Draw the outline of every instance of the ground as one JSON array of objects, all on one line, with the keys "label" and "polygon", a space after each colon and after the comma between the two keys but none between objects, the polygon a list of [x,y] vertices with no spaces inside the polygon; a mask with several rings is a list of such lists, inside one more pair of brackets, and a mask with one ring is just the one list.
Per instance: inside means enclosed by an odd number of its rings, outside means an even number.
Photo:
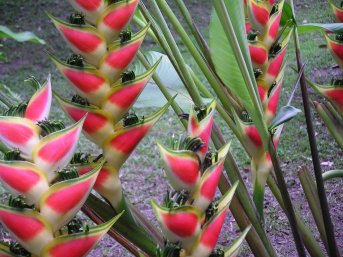
[{"label": "ground", "polygon": [[[23,81],[30,75],[35,75],[40,81],[44,80],[48,73],[52,74],[54,90],[65,96],[70,96],[69,87],[47,56],[46,51],[51,52],[64,59],[70,54],[45,12],[49,12],[60,18],[67,18],[71,10],[67,1],[47,0],[28,1],[22,0],[13,1],[7,0],[1,0],[0,5],[1,25],[5,25],[16,31],[33,31],[48,42],[48,46],[41,46],[33,44],[20,44],[7,40],[3,40],[1,50],[7,54],[8,61],[0,64],[0,82],[6,85],[26,99],[33,93],[30,87]],[[185,133],[176,116],[171,110],[160,120],[147,137],[143,140],[124,166],[121,172],[121,178],[127,197],[150,219],[155,222],[149,201],[151,197],[160,201],[168,188],[156,145],[157,140],[164,142],[170,135]],[[297,176],[297,172],[301,166],[307,166],[312,173],[311,157],[306,132],[306,126],[303,115],[301,114],[296,118],[286,125],[278,150],[281,164],[294,205],[319,241],[319,237]],[[311,79],[320,83],[329,82],[332,77],[342,78],[342,71],[336,68],[333,60],[327,49],[317,47],[325,43],[322,35],[318,32],[308,35],[301,35],[301,42],[303,58],[308,61],[305,74]],[[295,248],[287,220],[271,193],[267,190],[265,202],[266,229],[279,256],[296,256]],[[343,167],[342,152],[328,132],[325,126],[316,114],[312,112],[323,171],[339,168]],[[331,180],[325,184],[337,241],[339,248],[343,250],[343,223],[342,218],[343,208],[342,197],[343,193],[342,180]],[[332,18],[328,4],[321,0],[312,0],[308,1],[295,1],[298,23],[317,22],[332,22]],[[226,140],[233,140],[232,150],[248,188],[251,189],[251,177],[249,160],[237,142],[221,121],[217,118]],[[185,4],[189,6],[196,23],[207,38],[207,28],[211,11],[211,1],[199,0],[187,0]],[[131,256],[122,247],[108,237],[88,256]],[[240,234],[233,218],[229,217],[222,232],[219,244],[226,245]],[[281,102],[286,103],[297,75],[288,67],[284,82],[284,87]],[[289,66],[295,66],[293,44],[288,48],[288,55],[287,59]],[[55,102],[52,112],[52,117],[65,117]],[[293,103],[296,107],[301,108],[301,96],[298,89]],[[96,147],[83,138],[81,146],[92,151]],[[145,49],[157,49],[148,38],[144,44]],[[310,99],[323,101],[324,100],[310,89]],[[249,249],[245,244],[241,256],[251,256]],[[0,238],[8,238],[8,234],[1,227],[0,232]],[[137,113],[147,113],[153,110],[136,109]],[[189,53],[181,46],[183,55],[188,59]],[[4,190],[0,187],[3,202],[6,198]],[[194,63],[189,63],[196,70],[198,69]],[[174,7],[174,1],[168,1]]]}]

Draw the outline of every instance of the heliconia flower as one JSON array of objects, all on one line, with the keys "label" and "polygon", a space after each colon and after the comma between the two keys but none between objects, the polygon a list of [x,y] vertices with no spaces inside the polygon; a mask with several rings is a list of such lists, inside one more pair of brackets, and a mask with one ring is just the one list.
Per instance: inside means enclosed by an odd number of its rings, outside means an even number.
[{"label": "heliconia flower", "polygon": [[108,112],[106,112],[95,106],[85,106],[74,103],[64,99],[55,94],[55,96],[58,101],[63,109],[66,113],[73,121],[77,122],[83,118],[87,113],[87,116],[84,121],[83,127],[83,131],[86,137],[95,143],[101,146],[108,137],[113,134],[114,130],[114,123]]},{"label": "heliconia flower", "polygon": [[264,72],[261,77],[265,82],[268,89],[269,89],[272,84],[273,84],[277,77],[280,72],[284,58],[286,53],[287,47],[284,47],[284,48],[280,50],[278,54],[274,57],[269,59],[264,71]]},{"label": "heliconia flower", "polygon": [[238,185],[238,181],[230,188],[222,198],[218,205],[218,209],[214,216],[203,226],[201,234],[198,238],[196,242],[193,247],[192,256],[205,257],[209,256],[214,249],[217,243],[220,233],[222,227],[224,223],[226,217],[229,212],[229,206],[236,189]]},{"label": "heliconia flower", "polygon": [[15,149],[19,149],[23,158],[28,159],[32,159],[32,152],[39,142],[40,128],[36,126],[34,122],[26,118],[14,117],[0,116],[0,140],[5,144],[11,148]]},{"label": "heliconia flower", "polygon": [[314,106],[317,112],[321,118],[324,122],[331,134],[334,138],[342,150],[343,148],[343,123],[342,116],[338,114],[334,108],[328,103],[324,104],[316,102],[314,102]]},{"label": "heliconia flower", "polygon": [[69,162],[72,158],[78,143],[79,138],[82,130],[82,126],[85,119],[85,117],[73,125],[68,128],[52,133],[41,139],[35,147],[33,154],[33,162],[37,165],[43,170],[47,173],[49,181],[52,181],[56,176],[55,170],[64,168]]},{"label": "heliconia flower", "polygon": [[262,34],[267,29],[269,18],[270,11],[270,7],[268,3],[265,1],[250,0],[247,5],[248,15],[252,28],[261,32]]},{"label": "heliconia flower", "polygon": [[213,115],[215,110],[216,102],[214,99],[210,104],[206,106],[205,115],[206,116],[201,118],[203,119],[199,119],[193,106],[193,108],[192,108],[189,116],[188,127],[188,135],[193,138],[198,137],[203,141],[204,145],[196,152],[198,155],[201,161],[203,161],[205,157],[207,151],[209,147],[209,145],[211,134],[213,122]]},{"label": "heliconia flower", "polygon": [[118,122],[128,111],[132,106],[139,96],[147,84],[160,62],[159,60],[147,71],[139,76],[135,79],[112,87],[107,94],[107,95],[103,101],[101,108],[111,114],[114,124]]},{"label": "heliconia flower", "polygon": [[32,163],[24,161],[0,161],[0,178],[6,188],[12,193],[16,195],[21,195],[25,196],[27,204],[37,204],[42,194],[48,190],[49,186],[47,177],[44,171],[43,171],[36,165]]},{"label": "heliconia flower", "polygon": [[66,180],[55,184],[50,187],[48,191],[44,193],[40,200],[40,211],[41,215],[45,217],[49,222],[52,226],[54,232],[59,229],[70,221],[76,214],[82,206],[86,200],[97,178],[99,172],[101,168],[102,164],[96,167],[90,172],[84,175],[77,178],[73,179]]},{"label": "heliconia flower", "polygon": [[332,0],[329,0],[330,5],[335,16],[335,18],[337,22],[343,22],[343,7],[340,7],[335,4]]},{"label": "heliconia flower", "polygon": [[46,120],[48,119],[52,100],[51,80],[51,76],[49,75],[44,85],[36,91],[36,92],[31,98],[26,109],[24,117],[31,120],[35,122]]},{"label": "heliconia flower", "polygon": [[0,221],[4,226],[16,239],[23,247],[38,257],[43,247],[53,239],[52,229],[48,221],[36,211],[17,209],[2,205],[0,205]]},{"label": "heliconia flower", "polygon": [[53,55],[49,54],[50,57],[54,62],[59,70],[70,83],[79,95],[87,99],[88,102],[100,106],[103,100],[103,99],[110,89],[110,83],[108,79],[102,74],[97,70],[93,68],[72,66],[61,61],[54,57]]},{"label": "heliconia flower", "polygon": [[[278,33],[279,29],[280,22],[282,14],[283,4],[284,6],[284,0],[278,2],[278,11],[269,17],[269,21],[268,22],[267,27],[264,33],[261,37],[261,41],[263,41],[268,49],[271,47],[277,38]],[[273,4],[270,5],[273,6]]]},{"label": "heliconia flower", "polygon": [[175,151],[167,148],[158,143],[158,147],[163,161],[167,177],[170,183],[175,190],[185,189],[191,192],[195,189],[197,185],[200,180],[200,162],[199,158],[195,152],[188,150],[179,150]]},{"label": "heliconia flower", "polygon": [[265,109],[264,117],[267,124],[273,119],[276,113],[279,101],[280,92],[281,92],[283,76],[284,76],[285,66],[280,73],[278,75],[275,81],[275,86],[269,91],[269,95],[264,107]]},{"label": "heliconia flower", "polygon": [[220,149],[218,155],[223,156],[223,157],[219,159],[216,163],[207,168],[201,178],[201,181],[196,191],[193,196],[194,199],[193,206],[198,208],[201,212],[205,211],[212,201],[215,195],[218,185],[222,172],[225,159],[230,147],[230,142]]},{"label": "heliconia flower", "polygon": [[201,214],[198,209],[192,206],[184,206],[176,208],[171,210],[164,208],[160,206],[153,200],[151,200],[152,207],[154,212],[161,227],[164,232],[164,234],[171,242],[175,242],[180,241],[183,243],[183,248],[187,248],[191,246],[195,239],[201,231]]},{"label": "heliconia flower", "polygon": [[123,29],[131,20],[135,12],[137,6],[140,0],[129,0],[127,1],[123,1],[109,5],[104,11],[99,19],[97,23],[97,27],[99,31],[103,34],[106,39],[108,43],[111,43],[114,39],[118,37],[120,33]]},{"label": "heliconia flower", "polygon": [[149,131],[151,128],[157,121],[165,112],[168,108],[175,97],[173,97],[168,103],[163,106],[160,110],[149,117],[145,117],[143,121],[136,124],[125,127],[117,128],[112,136],[109,137],[105,142],[103,146],[104,151],[104,155],[109,164],[113,165],[115,169],[119,170],[122,165],[127,159],[138,144]]},{"label": "heliconia flower", "polygon": [[324,33],[327,43],[329,49],[332,55],[342,70],[343,68],[343,42],[336,40],[330,37],[328,34]]},{"label": "heliconia flower", "polygon": [[244,122],[237,117],[237,121],[241,128],[242,133],[244,140],[246,144],[247,150],[248,151],[250,156],[260,156],[264,154],[263,142],[259,133],[256,127],[253,123],[248,122]]},{"label": "heliconia flower", "polygon": [[254,68],[261,68],[265,66],[268,60],[268,50],[264,43],[260,41],[249,41],[249,49],[250,55],[253,65]]},{"label": "heliconia flower", "polygon": [[341,117],[343,117],[343,87],[341,86],[328,85],[322,86],[324,85],[319,85],[309,80],[306,81],[318,92],[326,98],[336,107],[338,112],[340,113]]},{"label": "heliconia flower", "polygon": [[65,40],[70,46],[75,53],[82,55],[87,62],[95,66],[98,66],[102,57],[107,53],[107,48],[106,41],[104,38],[94,27],[86,25],[76,25],[65,22],[54,17],[49,15],[57,29]]},{"label": "heliconia flower", "polygon": [[[100,170],[95,183],[93,187],[97,192],[109,201],[114,208],[117,208],[121,201],[123,196],[122,191],[122,186],[119,177],[119,172],[112,165],[104,164]],[[82,175],[87,173],[91,171],[98,164],[94,163],[89,164],[85,164],[76,166],[72,166],[77,169],[78,173]]]},{"label": "heliconia flower", "polygon": [[133,36],[131,40],[122,43],[118,41],[109,46],[109,51],[102,60],[100,66],[100,71],[104,74],[109,78],[111,83],[112,83],[119,79],[123,71],[127,68],[134,58],[139,49],[150,26],[149,22],[146,27]]},{"label": "heliconia flower", "polygon": [[42,251],[40,256],[45,257],[67,257],[65,256],[82,257],[87,255],[87,254],[101,239],[121,216],[121,213],[110,220],[100,225],[90,228],[89,231],[75,234],[71,235],[67,235],[56,238],[45,246]]},{"label": "heliconia flower", "polygon": [[85,14],[86,18],[90,23],[95,24],[98,19],[103,12],[106,6],[105,0],[68,0],[75,9],[80,12],[84,14]]}]

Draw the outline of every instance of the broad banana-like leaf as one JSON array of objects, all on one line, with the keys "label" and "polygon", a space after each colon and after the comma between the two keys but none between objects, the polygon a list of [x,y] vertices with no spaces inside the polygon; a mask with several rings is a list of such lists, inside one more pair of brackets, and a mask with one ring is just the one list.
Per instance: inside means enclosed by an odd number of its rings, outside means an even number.
[{"label": "broad banana-like leaf", "polygon": [[100,71],[104,74],[109,78],[111,83],[117,81],[120,77],[122,72],[127,68],[134,58],[140,47],[150,26],[150,22],[146,27],[133,36],[132,39],[124,43],[117,41],[113,44],[109,46],[109,51],[106,56],[102,60],[100,66]]},{"label": "broad banana-like leaf", "polygon": [[102,109],[110,113],[113,119],[113,123],[116,124],[132,106],[135,102],[141,93],[144,89],[160,62],[160,60],[154,64],[149,70],[139,76],[135,80],[122,83],[116,86],[112,86],[111,90],[107,94],[106,98],[103,101],[102,105]]},{"label": "broad banana-like leaf", "polygon": [[41,197],[40,206],[41,210],[40,211],[41,215],[45,217],[49,221],[52,226],[53,231],[56,231],[69,222],[76,214],[80,209],[84,203],[87,199],[90,192],[96,180],[102,164],[100,164],[91,171],[84,175],[77,178],[64,181],[55,184]]},{"label": "broad banana-like leaf", "polygon": [[343,7],[341,6],[336,5],[334,2],[335,1],[329,0],[330,5],[335,16],[336,21],[339,22],[343,22]]},{"label": "broad banana-like leaf", "polygon": [[225,249],[224,257],[237,257],[240,249],[245,238],[249,231],[250,231],[251,225],[244,230],[240,237],[235,240],[227,249]]},{"label": "broad banana-like leaf", "polygon": [[157,112],[150,116],[146,118],[141,122],[134,125],[119,128],[115,131],[114,135],[109,137],[105,142],[103,146],[104,151],[104,155],[109,164],[113,165],[115,169],[119,170],[122,165],[127,159],[138,144],[149,131],[150,129],[165,112],[168,108],[175,97],[173,97],[168,103]]},{"label": "broad banana-like leaf", "polygon": [[201,179],[201,181],[194,195],[194,199],[193,206],[198,208],[201,212],[204,212],[207,208],[213,199],[215,195],[218,185],[220,177],[222,173],[225,158],[223,158],[216,163],[208,168],[207,169],[204,173]]},{"label": "broad banana-like leaf", "polygon": [[10,147],[14,149],[19,149],[23,158],[28,159],[32,159],[32,152],[39,142],[40,128],[34,124],[34,122],[26,118],[14,117],[0,116],[0,140],[5,144]]},{"label": "broad banana-like leaf", "polygon": [[[117,208],[121,201],[123,196],[122,190],[122,186],[119,177],[119,171],[112,166],[108,164],[104,164],[100,170],[97,178],[93,188],[101,195],[109,201],[114,208]],[[82,175],[87,173],[94,169],[97,164],[93,162],[92,164],[88,164],[76,166],[73,166],[77,169],[78,173]]]},{"label": "broad banana-like leaf", "polygon": [[340,41],[336,40],[331,37],[326,33],[324,33],[327,43],[329,49],[332,55],[342,70],[343,68],[343,43]]},{"label": "broad banana-like leaf", "polygon": [[185,189],[190,192],[193,192],[197,185],[200,180],[200,161],[197,155],[193,151],[187,150],[179,150],[175,151],[167,148],[158,143],[158,147],[163,161],[167,177],[170,183],[175,190],[180,190]]},{"label": "broad banana-like leaf", "polygon": [[95,226],[90,228],[88,232],[79,233],[71,235],[67,235],[56,238],[44,247],[40,256],[45,257],[67,257],[65,256],[80,257],[87,256],[87,253],[95,246],[114,224],[118,220],[122,214],[121,213],[110,220],[100,225]]},{"label": "broad banana-like leaf", "polygon": [[48,179],[44,171],[43,171],[36,165],[32,163],[24,161],[0,161],[0,179],[8,189],[11,192],[18,195],[24,195],[28,204],[37,204],[42,194],[46,192],[49,188]]},{"label": "broad banana-like leaf", "polygon": [[82,130],[82,126],[86,116],[79,121],[73,125],[68,128],[52,133],[41,139],[35,148],[33,152],[33,162],[43,170],[47,173],[49,181],[52,181],[56,176],[55,170],[62,169],[69,163],[72,158],[78,143],[79,138]]},{"label": "broad banana-like leaf", "polygon": [[309,80],[306,81],[319,93],[329,100],[337,109],[341,116],[342,118],[343,116],[343,87],[330,85],[320,85],[313,82]]},{"label": "broad banana-like leaf", "polygon": [[40,88],[37,91],[31,98],[26,109],[25,114],[25,118],[29,119],[35,122],[46,120],[48,119],[52,100],[51,78],[51,76],[49,75],[44,85]]},{"label": "broad banana-like leaf", "polygon": [[17,209],[2,205],[0,205],[0,220],[3,225],[22,246],[29,251],[35,255],[39,256],[41,249],[48,243],[53,239],[52,229],[48,221],[36,211]]},{"label": "broad banana-like leaf", "polygon": [[205,115],[206,116],[201,119],[200,120],[194,108],[195,106],[192,107],[191,110],[189,117],[188,124],[188,135],[193,138],[198,137],[203,141],[204,145],[198,150],[197,149],[197,153],[201,161],[203,161],[206,155],[209,146],[211,134],[213,122],[213,116],[215,109],[216,105],[216,101],[214,99],[211,103],[206,106]]},{"label": "broad banana-like leaf", "polygon": [[118,37],[120,33],[129,22],[132,18],[135,12],[137,6],[140,0],[125,0],[127,1],[122,1],[109,5],[104,11],[100,17],[97,23],[97,27],[99,31],[103,34],[109,44]]},{"label": "broad banana-like leaf", "polygon": [[84,14],[86,18],[90,23],[95,24],[99,17],[103,12],[106,6],[106,1],[104,0],[68,0],[75,9],[80,12]]},{"label": "broad banana-like leaf", "polygon": [[191,246],[193,242],[200,232],[201,230],[200,223],[200,217],[201,215],[198,209],[192,206],[184,206],[171,210],[159,206],[154,200],[150,200],[157,219],[165,235],[170,241],[174,242],[181,241],[183,244],[183,248],[187,249],[187,248]]},{"label": "broad banana-like leaf", "polygon": [[53,55],[49,54],[50,57],[56,65],[59,70],[70,83],[78,94],[83,97],[86,98],[89,103],[94,104],[100,106],[102,101],[106,94],[110,89],[110,83],[108,79],[96,69],[92,68],[72,66],[63,62],[59,60],[55,57]]},{"label": "broad banana-like leaf", "polygon": [[107,47],[106,42],[104,38],[94,27],[86,25],[76,25],[65,22],[54,17],[49,15],[53,22],[56,27],[62,36],[76,54],[82,55],[87,62],[95,66],[98,66],[101,59],[107,52]]},{"label": "broad banana-like leaf", "polygon": [[77,122],[83,118],[87,113],[87,116],[84,121],[83,127],[83,131],[86,137],[93,142],[101,146],[108,137],[113,134],[114,130],[114,123],[109,113],[104,111],[97,107],[93,106],[85,106],[74,103],[61,98],[56,93],[55,96],[58,101],[63,109],[70,118],[75,122]]}]

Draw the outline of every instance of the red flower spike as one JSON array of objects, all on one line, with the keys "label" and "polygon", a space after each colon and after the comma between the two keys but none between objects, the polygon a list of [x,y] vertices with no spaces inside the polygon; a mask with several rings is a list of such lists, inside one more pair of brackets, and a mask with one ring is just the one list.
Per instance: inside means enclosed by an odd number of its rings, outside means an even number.
[{"label": "red flower spike", "polygon": [[250,55],[253,65],[254,68],[263,68],[266,64],[268,60],[268,51],[266,47],[263,42],[257,41],[249,41],[249,51]]},{"label": "red flower spike", "polygon": [[285,70],[284,68],[280,73],[277,79],[275,87],[271,90],[266,106],[265,113],[265,120],[267,124],[273,119],[276,113],[278,105],[280,93],[281,92],[283,75]]},{"label": "red flower spike", "polygon": [[237,257],[239,253],[239,251],[243,243],[246,236],[250,230],[251,229],[251,225],[244,230],[240,237],[235,240],[227,249],[225,249],[224,257]]},{"label": "red flower spike", "polygon": [[144,117],[144,121],[130,126],[119,128],[115,131],[114,135],[109,138],[106,141],[103,146],[104,152],[104,156],[109,164],[113,165],[115,169],[119,170],[122,165],[127,159],[138,144],[149,131],[150,129],[165,112],[168,108],[175,97],[175,95],[168,103],[157,112],[149,117],[145,118]]},{"label": "red flower spike", "polygon": [[201,230],[200,225],[200,217],[201,215],[198,209],[192,206],[184,206],[171,210],[166,209],[160,206],[153,200],[151,200],[152,207],[154,212],[161,227],[164,232],[164,234],[170,241],[174,242],[181,241],[183,244],[183,248],[189,248],[197,237]]},{"label": "red flower spike", "polygon": [[331,0],[329,0],[330,5],[335,16],[336,21],[339,22],[343,22],[343,8],[338,6]]},{"label": "red flower spike", "polygon": [[39,88],[37,91],[31,98],[26,109],[24,117],[31,120],[35,122],[46,120],[47,120],[49,115],[52,99],[51,80],[51,76],[49,75],[43,87]]},{"label": "red flower spike", "polygon": [[119,36],[120,33],[124,28],[131,20],[135,12],[137,6],[140,0],[130,0],[126,1],[123,1],[109,5],[99,19],[97,23],[97,27],[99,31],[103,34],[106,39],[108,43],[110,43]]},{"label": "red flower spike", "polygon": [[268,50],[269,49],[275,41],[277,37],[279,29],[280,22],[282,14],[283,4],[284,6],[284,0],[282,0],[276,5],[278,5],[278,9],[279,11],[275,13],[270,17],[267,28],[265,32],[262,37],[263,38],[262,40],[265,44]]},{"label": "red flower spike", "polygon": [[222,174],[223,167],[225,158],[223,158],[215,164],[209,167],[204,173],[201,179],[201,182],[194,195],[194,199],[193,206],[198,208],[201,212],[204,212],[207,208],[213,199],[215,195],[221,174]]},{"label": "red flower spike", "polygon": [[330,51],[336,62],[337,62],[341,69],[343,69],[343,43],[337,40],[332,39],[328,34],[324,34],[327,42],[328,47]]},{"label": "red flower spike", "polygon": [[192,108],[189,116],[188,127],[188,135],[191,137],[200,137],[204,144],[196,153],[197,153],[201,161],[203,161],[206,155],[206,153],[209,147],[210,140],[213,122],[213,115],[215,110],[216,102],[214,99],[207,107],[206,110],[206,117],[204,118],[200,121],[199,120],[194,109],[195,108]]},{"label": "red flower spike", "polygon": [[109,52],[102,60],[100,66],[100,71],[104,74],[109,78],[111,83],[117,81],[120,77],[122,72],[127,68],[134,58],[139,49],[150,26],[150,22],[148,25],[135,35],[133,36],[131,40],[126,42],[122,44],[118,41],[110,46]]},{"label": "red flower spike", "polygon": [[75,9],[80,12],[84,14],[86,18],[90,23],[95,24],[99,17],[103,12],[106,6],[105,1],[106,0],[68,0],[73,7]]},{"label": "red flower spike", "polygon": [[101,36],[95,28],[90,26],[84,25],[75,25],[64,22],[52,16],[49,16],[62,36],[65,40],[70,46],[75,53],[82,55],[87,62],[95,66],[98,66],[101,59],[107,52],[107,47],[105,39]]},{"label": "red flower spike", "polygon": [[42,194],[48,190],[49,186],[46,174],[36,165],[29,162],[19,161],[0,161],[0,178],[3,183],[8,190],[14,194],[20,195],[24,195],[28,204],[36,204],[39,200]]},{"label": "red flower spike", "polygon": [[101,108],[111,114],[111,116],[113,119],[113,124],[116,124],[128,111],[132,106],[143,90],[147,84],[160,62],[160,60],[153,65],[149,70],[142,74],[134,80],[127,82],[123,84],[120,84],[111,88],[106,97]]},{"label": "red flower spike", "polygon": [[331,85],[327,85],[325,86],[319,85],[309,80],[306,81],[319,93],[329,100],[337,109],[341,116],[342,118],[343,116],[343,87],[336,87]]},{"label": "red flower spike", "polygon": [[239,117],[235,117],[235,121],[240,125],[242,133],[243,140],[245,141],[247,151],[248,151],[250,156],[259,156],[263,155],[264,151],[263,144],[262,140],[256,127],[253,123],[247,122],[243,122]]},{"label": "red flower spike", "polygon": [[27,159],[31,159],[33,150],[39,142],[40,128],[34,124],[31,120],[23,118],[15,117],[10,117],[0,116],[0,140],[5,144],[10,147],[14,149],[19,149],[23,158]]},{"label": "red flower spike", "polygon": [[40,256],[45,257],[67,257],[65,256],[80,257],[87,256],[87,254],[101,239],[111,228],[114,224],[120,217],[123,214],[121,213],[105,223],[91,228],[88,232],[80,233],[75,234],[62,236],[55,239],[45,246],[42,251]]},{"label": "red flower spike", "polygon": [[197,155],[193,151],[185,150],[179,151],[181,150],[175,151],[164,147],[158,143],[158,147],[163,160],[166,173],[168,179],[173,188],[178,191],[184,189],[191,192],[194,190],[200,180],[200,161]]},{"label": "red flower spike", "polygon": [[260,98],[262,103],[263,103],[267,100],[268,90],[269,89],[266,84],[264,80],[262,79],[258,79],[256,80],[257,84],[257,87],[259,95]]},{"label": "red flower spike", "polygon": [[[122,193],[122,186],[119,177],[119,172],[112,166],[108,164],[104,164],[100,170],[96,181],[93,188],[101,195],[109,201],[114,208],[117,208],[119,204],[122,199],[123,194]],[[79,166],[74,166],[77,170],[80,175],[86,174],[92,170],[97,164],[92,163],[92,164],[81,165]]]},{"label": "red flower spike", "polygon": [[86,137],[95,143],[101,146],[108,137],[113,134],[114,130],[114,123],[110,116],[110,114],[94,106],[84,106],[73,103],[62,98],[56,95],[56,97],[62,108],[73,121],[76,122],[80,120],[87,114],[83,126],[83,131]]},{"label": "red flower spike", "polygon": [[110,89],[110,85],[109,81],[105,76],[95,69],[83,67],[84,68],[69,65],[57,59],[53,55],[49,54],[50,57],[56,65],[59,70],[70,83],[77,93],[81,96],[87,99],[89,103],[94,104],[99,106],[106,94]]},{"label": "red flower spike", "polygon": [[82,126],[85,119],[85,117],[70,127],[50,134],[40,140],[39,144],[35,148],[33,154],[33,159],[34,163],[47,173],[49,181],[52,181],[56,176],[55,170],[62,169],[69,163],[73,156],[75,150],[77,146],[80,135],[82,130]]},{"label": "red flower spike", "polygon": [[203,257],[208,257],[214,249],[217,243],[220,233],[222,227],[224,223],[226,217],[229,212],[229,210],[228,205],[227,207],[220,211],[216,213],[216,215],[202,228],[202,232],[197,242],[193,251],[192,252],[192,256]]},{"label": "red flower spike", "polygon": [[267,64],[262,76],[262,77],[265,82],[265,84],[267,87],[269,89],[276,79],[277,77],[280,72],[284,58],[286,53],[287,47],[282,48],[279,53],[273,58],[269,59],[268,64]]},{"label": "red flower spike", "polygon": [[64,181],[55,184],[41,197],[40,206],[41,210],[40,211],[41,215],[45,217],[52,225],[54,231],[56,231],[66,224],[72,219],[82,206],[86,200],[96,180],[102,164],[86,174],[82,176],[77,178]]},{"label": "red flower spike", "polygon": [[267,28],[269,19],[270,7],[268,3],[264,1],[250,0],[248,3],[248,8],[247,6],[249,21],[250,19],[251,27],[255,30],[257,30],[263,33]]},{"label": "red flower spike", "polygon": [[0,220],[3,225],[22,246],[33,254],[39,256],[42,248],[49,242],[53,239],[51,227],[44,217],[41,216],[38,212],[11,208],[7,206],[0,205]]}]

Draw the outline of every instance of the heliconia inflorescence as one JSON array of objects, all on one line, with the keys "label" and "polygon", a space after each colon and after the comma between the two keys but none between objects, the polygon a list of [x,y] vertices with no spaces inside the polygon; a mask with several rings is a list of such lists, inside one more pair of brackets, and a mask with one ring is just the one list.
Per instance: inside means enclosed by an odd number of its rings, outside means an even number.
[{"label": "heliconia inflorescence", "polygon": [[[218,185],[222,172],[225,158],[229,150],[229,144],[225,145],[217,152],[208,152],[213,120],[213,113],[215,109],[215,100],[207,106],[199,107],[193,107],[190,113],[188,123],[188,133],[187,137],[177,139],[173,137],[171,141],[171,147],[166,147],[158,144],[167,177],[172,187],[175,191],[170,195],[169,190],[162,206],[158,204],[155,200],[152,200],[153,209],[166,239],[167,239],[164,249],[160,250],[159,256],[194,256],[201,257],[214,256],[216,244],[222,227],[226,217],[229,212],[229,205],[236,189],[237,183],[218,201],[214,201]],[[243,233],[240,240],[226,250],[218,250],[224,254],[219,256],[236,256],[239,246],[249,229],[248,227]]]},{"label": "heliconia inflorescence", "polygon": [[[102,163],[96,163],[91,171],[84,175],[68,179],[61,177],[60,171],[69,171],[68,164],[74,155],[86,116],[70,127],[58,130],[48,119],[52,98],[50,75],[45,84],[39,87],[28,103],[25,112],[20,116],[0,116],[0,139],[10,150],[5,155],[5,160],[0,160],[0,179],[4,186],[14,195],[19,196],[18,198],[11,198],[8,206],[0,204],[0,220],[3,225],[24,248],[35,256],[54,257],[70,256],[79,257],[85,256],[107,232],[117,220],[118,216],[101,225],[85,229],[80,226],[73,234],[69,230],[70,222],[85,202],[97,179]],[[17,256],[16,252],[10,246],[0,245],[0,256]]]},{"label": "heliconia inflorescence", "polygon": [[[250,55],[253,66],[259,96],[261,100],[264,111],[264,118],[267,125],[271,123],[276,114],[280,95],[285,68],[283,63],[287,48],[288,43],[292,34],[292,29],[285,32],[279,30],[284,2],[284,0],[278,1],[263,1],[251,0],[244,3],[246,18],[246,30]],[[254,182],[254,201],[259,212],[263,217],[263,207],[264,189],[267,178],[272,169],[272,163],[269,153],[265,151],[262,140],[256,127],[249,118],[245,118],[241,119],[237,116],[237,120],[241,128],[242,137],[248,152],[252,159],[251,166]],[[274,135],[274,144],[277,145],[278,137]]]},{"label": "heliconia inflorescence", "polygon": [[[103,151],[103,155],[106,162],[100,172],[94,188],[118,211],[122,210],[124,202],[123,192],[119,178],[119,170],[138,144],[167,109],[171,102],[165,105],[161,110],[150,116],[140,118],[129,111],[151,78],[158,65],[159,61],[144,73],[136,76],[133,71],[127,71],[128,66],[130,65],[139,49],[149,28],[149,24],[136,34],[131,35],[131,31],[125,29],[131,20],[140,0],[107,1],[103,0],[94,1],[68,0],[79,13],[72,14],[68,23],[49,15],[59,32],[75,54],[70,57],[66,63],[49,54],[59,70],[68,81],[77,94],[71,101],[56,95],[58,101],[64,110],[73,121],[78,121],[87,114],[84,121],[83,130],[85,136],[100,147]],[[80,174],[85,174],[93,169],[94,164],[85,164],[74,165]],[[127,210],[124,216],[128,214]]]}]

